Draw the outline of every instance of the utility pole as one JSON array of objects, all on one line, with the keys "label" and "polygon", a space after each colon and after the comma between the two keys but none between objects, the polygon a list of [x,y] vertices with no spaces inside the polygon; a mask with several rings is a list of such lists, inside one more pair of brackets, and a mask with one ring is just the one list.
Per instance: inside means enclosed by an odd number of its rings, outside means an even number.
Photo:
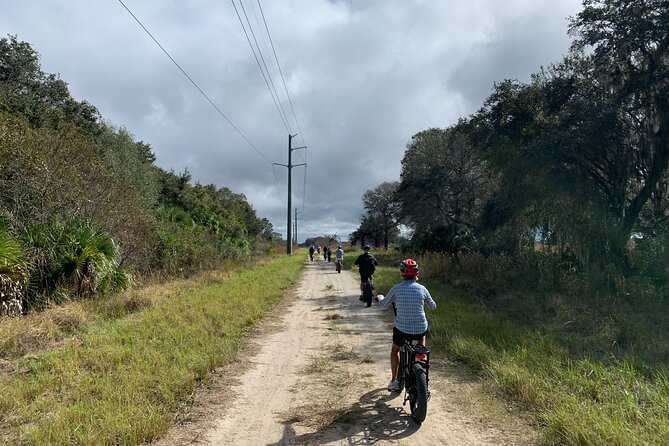
[{"label": "utility pole", "polygon": [[298,135],[294,135],[288,134],[288,164],[272,163],[275,165],[279,165],[288,168],[288,188],[287,211],[287,254],[292,256],[292,226],[291,222],[292,212],[291,213],[292,205],[292,168],[306,165],[306,163],[292,165],[292,151],[306,148],[306,146],[292,148],[292,138]]},{"label": "utility pole", "polygon": [[295,219],[294,228],[294,239],[299,245],[298,236],[298,220],[302,218],[299,216],[300,210],[299,212],[298,208],[295,208],[295,212],[294,221]]}]

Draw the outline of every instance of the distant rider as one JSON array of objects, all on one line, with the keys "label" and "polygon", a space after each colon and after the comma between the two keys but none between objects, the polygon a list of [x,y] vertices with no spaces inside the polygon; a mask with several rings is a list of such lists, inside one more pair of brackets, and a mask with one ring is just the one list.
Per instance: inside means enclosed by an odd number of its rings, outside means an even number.
[{"label": "distant rider", "polygon": [[437,307],[427,288],[417,283],[417,279],[420,271],[416,262],[411,259],[406,259],[401,262],[399,269],[404,280],[391,288],[386,296],[378,295],[376,299],[381,307],[385,307],[394,302],[396,306],[396,314],[393,331],[392,346],[390,354],[391,374],[391,380],[388,386],[388,391],[399,391],[399,385],[397,379],[399,360],[399,351],[405,340],[419,340],[424,347],[428,330],[428,323],[424,309],[424,304],[433,310]]},{"label": "distant rider", "polygon": [[335,253],[335,259],[336,263],[337,261],[341,262],[342,267],[343,265],[344,252],[341,246],[340,244],[338,247],[338,248]]},{"label": "distant rider", "polygon": [[361,280],[360,286],[361,294],[360,298],[362,301],[365,284],[372,276],[378,263],[374,256],[369,253],[370,249],[370,245],[364,245],[363,249],[364,253],[357,257],[357,258],[353,264],[359,267],[360,280]]}]

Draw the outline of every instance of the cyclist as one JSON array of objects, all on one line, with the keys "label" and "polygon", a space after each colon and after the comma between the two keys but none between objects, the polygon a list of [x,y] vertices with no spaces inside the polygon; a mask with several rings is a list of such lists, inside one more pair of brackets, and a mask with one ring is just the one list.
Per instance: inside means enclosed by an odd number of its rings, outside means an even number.
[{"label": "cyclist", "polygon": [[335,252],[335,267],[338,272],[340,272],[343,267],[343,262],[344,252],[341,246],[340,244]]},{"label": "cyclist", "polygon": [[374,256],[369,253],[370,249],[370,245],[364,245],[363,249],[364,253],[357,257],[357,258],[353,264],[359,266],[359,272],[361,280],[360,287],[361,292],[360,299],[361,301],[363,298],[363,294],[365,285],[372,276],[378,263]]},{"label": "cyclist", "polygon": [[344,252],[341,245],[339,245],[338,248],[335,253],[335,261],[337,261],[341,262],[342,267],[343,265]]},{"label": "cyclist", "polygon": [[386,308],[391,302],[396,304],[396,315],[393,330],[392,346],[390,355],[391,371],[391,380],[388,386],[388,391],[399,391],[397,376],[399,361],[399,351],[405,340],[419,340],[424,347],[427,333],[428,335],[428,323],[424,309],[424,304],[434,311],[436,305],[427,288],[417,283],[417,279],[420,271],[416,262],[411,259],[406,259],[401,262],[399,269],[404,280],[400,283],[393,286],[388,292],[386,296],[378,295],[376,299],[381,307]]}]

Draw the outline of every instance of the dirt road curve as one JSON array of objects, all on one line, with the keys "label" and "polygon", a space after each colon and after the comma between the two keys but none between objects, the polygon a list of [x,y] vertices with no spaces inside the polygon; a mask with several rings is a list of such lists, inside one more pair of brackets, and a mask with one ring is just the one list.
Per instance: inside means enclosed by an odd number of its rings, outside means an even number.
[{"label": "dirt road curve", "polygon": [[337,275],[332,264],[316,261],[308,264],[295,294],[268,317],[236,364],[222,369],[210,387],[196,396],[190,419],[173,429],[157,445],[205,444],[210,445],[379,445],[391,444],[475,446],[530,445],[535,443],[536,435],[524,422],[481,393],[477,380],[461,367],[434,357],[430,377],[431,398],[426,421],[418,427],[409,416],[399,394],[386,392],[389,377],[390,315],[376,306],[367,309],[359,300],[357,277],[347,271]]}]

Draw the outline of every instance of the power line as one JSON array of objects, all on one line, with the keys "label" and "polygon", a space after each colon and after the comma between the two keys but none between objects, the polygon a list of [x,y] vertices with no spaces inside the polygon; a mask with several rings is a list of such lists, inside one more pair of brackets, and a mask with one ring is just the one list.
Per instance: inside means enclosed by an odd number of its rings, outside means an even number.
[{"label": "power line", "polygon": [[[307,146],[296,115],[295,111],[285,80],[278,58],[271,34],[266,21],[260,0],[257,0],[265,28],[267,34],[271,45],[272,50],[282,81],[289,103],[303,146]],[[297,153],[305,164],[303,189],[302,206],[302,210],[304,213],[304,208],[306,193],[306,188],[307,166],[306,158],[308,150],[305,150],[305,154],[303,158],[301,152]]]},{"label": "power line", "polygon": [[[291,133],[290,128],[281,111],[278,103],[275,97],[269,82],[261,65],[257,55],[247,31],[245,26],[239,13],[236,5],[233,0],[230,0],[234,8],[239,20],[252,52],[268,89],[272,98],[276,108],[285,127],[288,132]],[[250,30],[252,34],[254,33],[249,23]],[[243,5],[240,0],[240,4],[243,10]],[[260,52],[259,46],[257,51]],[[247,19],[248,22],[248,16]],[[262,59],[262,53],[261,56]]]},{"label": "power line", "polygon": [[270,41],[271,46],[274,56],[283,84],[291,109],[294,118],[303,144],[305,146],[307,146],[302,133],[293,105],[285,80],[276,52],[272,37],[268,27],[260,1],[261,0],[257,0],[258,5],[262,16],[266,31]]},{"label": "power line", "polygon": [[273,164],[236,126],[220,109],[199,86],[186,72],[167,51],[157,40],[142,23],[123,2],[122,0],[118,0],[119,2],[160,48],[184,75],[215,109],[246,142],[270,164]]},{"label": "power line", "polygon": [[[214,108],[228,123],[261,157],[271,165],[274,172],[274,165],[249,139],[220,109],[200,87],[176,61],[169,53],[134,14],[125,4],[122,0],[118,0],[119,2],[125,9],[159,47],[182,73],[205,98]],[[275,171],[274,174],[275,179],[280,197],[281,193]]]},{"label": "power line", "polygon": [[[261,48],[256,37],[256,35],[251,24],[242,0],[239,0],[240,5],[244,14],[245,18],[259,54],[264,67],[270,82],[272,90],[278,102],[283,117],[288,125],[290,133],[292,133],[292,128],[289,120],[284,108],[280,97],[273,81],[273,77],[267,65]],[[250,1],[250,5],[259,28],[261,27],[255,9]],[[265,47],[267,44],[262,33],[259,33],[265,43]]]},{"label": "power line", "polygon": [[273,164],[272,163],[272,168],[275,180],[276,185],[280,196],[281,201],[283,201],[283,199],[282,195],[280,191],[281,190],[279,184],[275,169],[275,165]]}]

